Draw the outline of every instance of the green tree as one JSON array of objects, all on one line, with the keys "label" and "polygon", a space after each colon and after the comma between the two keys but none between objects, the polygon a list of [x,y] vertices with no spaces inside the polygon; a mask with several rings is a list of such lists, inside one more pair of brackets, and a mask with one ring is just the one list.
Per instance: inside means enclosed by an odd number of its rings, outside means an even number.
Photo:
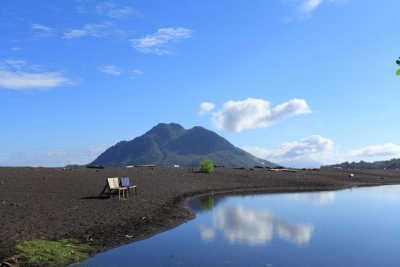
[{"label": "green tree", "polygon": [[[397,60],[396,59],[396,63],[399,67],[400,65],[400,60]],[[398,69],[396,73],[396,75],[400,75],[400,69]],[[400,59],[400,57],[398,58]]]},{"label": "green tree", "polygon": [[211,159],[204,159],[201,163],[199,167],[200,172],[207,173],[212,173],[214,171],[214,167]]}]

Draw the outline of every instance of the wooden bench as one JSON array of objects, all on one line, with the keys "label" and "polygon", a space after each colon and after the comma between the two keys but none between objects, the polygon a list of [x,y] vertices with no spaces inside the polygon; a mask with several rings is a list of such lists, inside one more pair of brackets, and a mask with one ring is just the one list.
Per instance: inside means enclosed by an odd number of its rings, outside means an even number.
[{"label": "wooden bench", "polygon": [[115,178],[107,178],[107,183],[100,195],[101,196],[104,194],[107,189],[108,189],[108,195],[111,199],[113,191],[114,192],[118,192],[118,199],[121,199],[121,195],[122,193],[122,198],[126,198],[127,194],[127,187],[122,187],[119,185],[119,181],[118,177],[113,177]]}]

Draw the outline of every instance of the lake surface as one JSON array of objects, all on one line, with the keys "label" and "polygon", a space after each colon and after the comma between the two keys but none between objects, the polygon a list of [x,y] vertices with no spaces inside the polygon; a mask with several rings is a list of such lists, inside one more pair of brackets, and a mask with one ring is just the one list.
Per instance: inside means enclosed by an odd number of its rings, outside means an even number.
[{"label": "lake surface", "polygon": [[335,191],[304,193],[290,193],[247,196],[210,197],[193,200],[188,204],[197,212],[197,218],[171,230],[142,241],[120,247],[97,255],[81,266],[246,266],[373,266],[400,267],[400,185],[386,186],[357,188]]}]

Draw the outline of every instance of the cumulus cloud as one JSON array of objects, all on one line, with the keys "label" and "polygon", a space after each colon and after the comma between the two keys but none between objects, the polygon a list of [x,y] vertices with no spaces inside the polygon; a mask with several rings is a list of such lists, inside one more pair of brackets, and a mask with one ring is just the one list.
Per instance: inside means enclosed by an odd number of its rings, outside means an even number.
[{"label": "cumulus cloud", "polygon": [[199,107],[198,115],[202,115],[214,109],[215,108],[215,104],[208,102],[204,102],[200,104],[200,109]]},{"label": "cumulus cloud", "polygon": [[77,164],[81,165],[90,163],[103,152],[109,147],[103,146],[92,146],[74,150],[60,149],[59,150],[30,154],[22,152],[14,152],[9,156],[0,158],[0,164],[3,166],[33,166],[56,167],[65,166],[71,164]]},{"label": "cumulus cloud", "polygon": [[392,143],[386,143],[388,144],[373,146],[368,146],[364,148],[357,150],[353,150],[348,153],[348,156],[353,157],[365,157],[386,156],[400,156],[400,146],[398,146]]},{"label": "cumulus cloud", "polygon": [[155,53],[160,55],[164,54],[168,54],[172,53],[167,48],[170,43],[177,42],[183,39],[192,38],[192,30],[181,27],[177,28],[164,28],[158,29],[158,31],[152,35],[148,35],[142,38],[138,39],[131,39],[134,48],[138,51],[144,53]]},{"label": "cumulus cloud", "polygon": [[99,70],[104,73],[112,75],[120,75],[121,73],[121,69],[117,67],[114,65],[109,65],[101,67],[100,66]]},{"label": "cumulus cloud", "polygon": [[300,114],[307,114],[311,112],[305,100],[299,99],[294,99],[279,105],[272,109],[269,102],[261,99],[248,98],[247,100],[234,102],[235,101],[229,101],[223,104],[222,109],[212,114],[212,122],[214,127],[222,131],[239,132],[246,129],[262,128],[266,128],[283,119]]},{"label": "cumulus cloud", "polygon": [[0,67],[0,88],[2,87],[6,89],[19,90],[44,89],[48,89],[63,86],[70,85],[74,84],[70,80],[63,76],[63,74],[59,72],[47,72],[43,71],[37,66],[29,66],[25,61],[21,60],[5,60],[3,64]]},{"label": "cumulus cloud", "polygon": [[375,146],[369,146],[356,150],[352,150],[348,152],[339,153],[338,148],[334,146],[333,140],[317,135],[313,135],[296,141],[281,144],[278,149],[269,150],[255,146],[248,146],[240,147],[244,150],[257,157],[271,161],[285,166],[298,167],[317,167],[328,164],[335,164],[347,161],[351,162],[368,157],[377,160],[389,157],[400,157],[400,146],[391,143]]},{"label": "cumulus cloud", "polygon": [[71,29],[64,33],[63,37],[61,38],[66,39],[70,39],[82,37],[87,36],[95,37],[110,38],[119,38],[125,35],[124,34],[121,30],[119,30],[115,23],[109,22],[104,22],[106,23],[98,24],[88,24],[84,25],[81,29]]},{"label": "cumulus cloud", "polygon": [[297,161],[302,160],[303,162],[310,161],[308,162],[317,161],[326,161],[330,162],[336,158],[337,158],[337,152],[334,146],[334,142],[330,139],[317,135],[313,135],[308,137],[304,138],[299,141],[290,142],[281,144],[280,148],[273,150],[268,150],[258,147],[242,147],[242,149],[257,157],[269,160],[273,162],[279,163],[283,161]]}]

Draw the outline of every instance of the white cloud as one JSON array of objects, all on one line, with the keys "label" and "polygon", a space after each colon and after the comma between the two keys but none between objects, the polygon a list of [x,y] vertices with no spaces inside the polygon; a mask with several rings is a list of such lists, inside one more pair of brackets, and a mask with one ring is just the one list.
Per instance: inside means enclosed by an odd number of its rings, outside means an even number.
[{"label": "white cloud", "polygon": [[132,80],[133,78],[133,80],[137,78],[138,75],[142,75],[143,73],[142,71],[138,69],[134,69],[133,71],[132,69],[131,75],[132,73],[131,78]]},{"label": "white cloud", "polygon": [[43,38],[53,36],[55,36],[55,30],[52,28],[38,24],[32,24],[31,27],[32,32],[34,37],[39,38]]},{"label": "white cloud", "polygon": [[109,38],[119,38],[125,35],[124,34],[121,30],[118,29],[118,28],[114,23],[110,22],[106,22],[102,24],[87,24],[82,27],[82,29],[71,29],[63,34],[63,39],[71,39],[86,36],[96,37]]},{"label": "white cloud", "polygon": [[43,30],[47,31],[51,29],[52,28],[48,27],[38,24],[32,24],[31,27],[31,29],[39,30]]},{"label": "white cloud", "polygon": [[103,2],[98,4],[95,8],[95,12],[100,15],[104,15],[110,17],[114,19],[128,19],[140,15],[140,13],[136,10],[134,8],[130,7],[129,6],[120,8],[115,3],[111,2]]},{"label": "white cloud", "polygon": [[66,78],[59,72],[47,72],[42,70],[42,67],[33,65],[28,65],[24,60],[12,59],[10,60],[3,60],[3,64],[0,64],[0,88],[2,87],[6,89],[19,90],[46,89],[54,88],[56,87],[73,85],[73,82]]},{"label": "white cloud", "polygon": [[64,38],[65,39],[69,39],[85,36],[87,35],[87,32],[84,30],[69,30],[69,32],[64,33],[63,39]]},{"label": "white cloud", "polygon": [[317,135],[313,135],[298,141],[290,142],[281,144],[279,148],[273,150],[269,150],[255,146],[252,147],[248,146],[240,147],[244,150],[257,157],[271,161],[285,166],[296,167],[320,167],[321,165],[336,164],[348,161],[350,162],[362,160],[367,157],[376,160],[386,160],[390,157],[400,157],[400,146],[390,143],[377,146],[368,146],[361,149],[348,151],[350,152],[339,153],[338,148],[334,146],[333,140]]},{"label": "white cloud", "polygon": [[240,132],[245,129],[264,128],[268,127],[281,120],[299,114],[307,114],[311,112],[305,100],[299,99],[294,99],[279,105],[271,109],[269,102],[261,99],[248,98],[247,100],[234,102],[235,101],[229,101],[223,104],[222,109],[212,115],[212,122],[215,128],[225,131]]},{"label": "white cloud", "polygon": [[155,34],[149,35],[139,39],[131,39],[134,48],[138,51],[144,53],[155,53],[160,55],[164,54],[168,54],[172,53],[167,49],[168,44],[172,42],[177,42],[182,39],[190,38],[192,35],[192,30],[181,27],[178,28],[163,28],[159,29]]},{"label": "white cloud", "polygon": [[55,151],[51,151],[32,154],[29,154],[21,152],[15,152],[10,155],[11,156],[0,158],[0,164],[3,166],[33,166],[56,167],[65,166],[71,164],[77,164],[82,165],[87,164],[91,162],[109,147],[103,146],[99,146],[95,147],[93,146],[74,150],[60,149]]},{"label": "white cloud", "polygon": [[41,89],[52,88],[71,84],[68,79],[64,78],[59,72],[39,73],[17,72],[0,71],[0,87],[3,87],[7,89],[22,90],[37,89]]},{"label": "white cloud", "polygon": [[52,28],[38,24],[32,24],[31,29],[35,30],[48,31],[46,32],[51,31],[52,31]]},{"label": "white cloud", "polygon": [[118,8],[110,10],[107,15],[112,18],[117,19],[128,19],[136,16],[140,13],[134,9],[130,7],[125,7],[123,8]]},{"label": "white cloud", "polygon": [[102,2],[98,4],[97,4],[95,8],[95,12],[100,15],[104,15],[102,14],[107,13],[107,11],[116,7],[116,4],[112,2]]},{"label": "white cloud", "polygon": [[132,76],[129,78],[133,79],[136,79],[138,75],[142,75],[142,71],[138,69],[136,69],[129,71],[125,71],[122,69],[116,66],[111,64],[112,65],[108,65],[97,68],[102,72],[111,75],[120,75],[124,73],[128,73]]},{"label": "white cloud", "polygon": [[305,0],[300,8],[301,12],[307,14],[309,14],[319,6],[322,2],[322,0]]},{"label": "white cloud", "polygon": [[[242,147],[242,149],[257,157],[264,159],[269,160],[276,163],[284,162],[302,162],[304,165],[307,162],[315,164],[316,162],[331,163],[338,158],[338,153],[334,146],[334,142],[330,139],[322,137],[318,135],[313,135],[308,137],[304,138],[299,141],[290,142],[281,144],[280,148],[273,150],[268,150],[258,147]],[[302,166],[305,167],[310,167],[308,166]]]},{"label": "white cloud", "polygon": [[26,68],[27,64],[27,62],[23,60],[15,59],[7,59],[9,60],[4,60],[4,62],[5,64],[10,66],[11,67],[19,70],[25,68]]},{"label": "white cloud", "polygon": [[357,150],[353,150],[348,153],[349,158],[350,157],[365,157],[386,156],[399,156],[400,158],[400,146],[396,145],[392,143],[386,143],[388,144],[373,146],[368,146],[364,148]]},{"label": "white cloud", "polygon": [[132,73],[139,75],[143,74],[143,72],[142,71],[138,69],[134,69],[133,71],[132,69]]},{"label": "white cloud", "polygon": [[[311,17],[313,12],[325,3],[343,3],[347,1],[348,0],[301,0],[299,6],[298,5],[298,10],[301,19],[306,19]],[[292,3],[292,2],[296,3],[300,1],[281,0],[282,2],[287,3]]]},{"label": "white cloud", "polygon": [[99,70],[104,73],[112,75],[120,75],[121,73],[121,69],[117,67],[114,65],[109,65],[101,67],[100,66]]},{"label": "white cloud", "polygon": [[199,107],[198,115],[202,115],[214,109],[215,108],[215,104],[208,102],[204,102],[200,104],[200,109]]},{"label": "white cloud", "polygon": [[128,19],[135,18],[142,15],[141,14],[141,13],[132,7],[128,6],[122,7],[117,6],[117,4],[109,1],[110,2],[101,2],[99,3],[95,6],[94,7],[90,5],[89,6],[85,6],[83,2],[82,5],[81,5],[77,7],[77,12],[83,14],[88,13],[95,14],[112,18],[113,19]]}]

